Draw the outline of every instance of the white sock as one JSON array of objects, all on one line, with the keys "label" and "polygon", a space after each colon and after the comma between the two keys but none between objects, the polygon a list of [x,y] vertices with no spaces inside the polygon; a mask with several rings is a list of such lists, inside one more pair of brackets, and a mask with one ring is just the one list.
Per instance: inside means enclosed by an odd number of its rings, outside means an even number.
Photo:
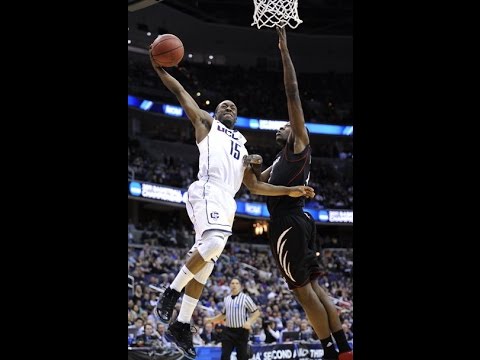
[{"label": "white sock", "polygon": [[182,323],[190,323],[190,321],[192,317],[193,312],[198,302],[198,299],[193,298],[185,294],[184,294],[179,314],[176,320]]},{"label": "white sock", "polygon": [[186,285],[187,285],[189,281],[193,279],[194,275],[194,274],[190,272],[186,266],[184,265],[177,275],[174,280],[169,287],[179,292],[181,292]]}]

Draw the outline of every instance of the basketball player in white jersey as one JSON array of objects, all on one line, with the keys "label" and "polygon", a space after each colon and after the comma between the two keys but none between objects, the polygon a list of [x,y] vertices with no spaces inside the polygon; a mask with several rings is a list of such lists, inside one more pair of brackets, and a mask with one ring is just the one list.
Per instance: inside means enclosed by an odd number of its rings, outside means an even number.
[{"label": "basketball player in white jersey", "polygon": [[194,226],[196,237],[195,245],[190,249],[187,261],[171,284],[160,297],[155,312],[160,321],[166,324],[171,320],[173,310],[182,290],[185,289],[180,312],[175,322],[169,326],[166,334],[170,341],[174,342],[187,358],[194,359],[196,355],[192,342],[192,334],[190,328],[190,320],[204,286],[213,269],[215,262],[222,252],[231,233],[236,209],[235,195],[243,182],[253,194],[275,196],[314,197],[313,188],[306,186],[277,186],[258,181],[250,166],[251,162],[258,162],[259,156],[249,155],[245,146],[246,140],[241,133],[233,129],[237,116],[237,108],[231,100],[222,101],[215,110],[215,119],[208,113],[200,108],[179,82],[154,62],[151,56],[152,65],[163,83],[177,98],[195,128],[195,138],[200,153],[198,179],[188,188],[187,212]]}]

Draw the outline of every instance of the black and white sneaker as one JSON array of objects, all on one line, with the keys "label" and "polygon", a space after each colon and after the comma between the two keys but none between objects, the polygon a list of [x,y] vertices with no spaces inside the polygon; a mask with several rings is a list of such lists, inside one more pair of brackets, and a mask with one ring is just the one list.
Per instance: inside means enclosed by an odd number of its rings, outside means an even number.
[{"label": "black and white sneaker", "polygon": [[181,351],[185,358],[192,360],[196,358],[196,352],[193,345],[193,337],[191,328],[190,324],[176,321],[169,326],[166,332],[166,339],[171,342],[173,342],[180,351]]},{"label": "black and white sneaker", "polygon": [[181,293],[169,287],[167,287],[164,292],[160,296],[154,311],[155,314],[161,323],[166,324],[170,322],[172,315],[174,309],[177,301],[181,294]]}]

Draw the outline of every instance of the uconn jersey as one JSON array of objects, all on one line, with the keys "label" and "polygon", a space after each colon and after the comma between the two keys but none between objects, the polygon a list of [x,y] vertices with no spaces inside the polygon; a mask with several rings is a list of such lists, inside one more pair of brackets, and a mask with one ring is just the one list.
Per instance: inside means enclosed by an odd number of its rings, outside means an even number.
[{"label": "uconn jersey", "polygon": [[217,120],[213,120],[211,128],[207,136],[197,145],[200,151],[198,180],[191,185],[188,190],[187,211],[195,228],[196,238],[199,239],[205,230],[214,229],[231,232],[236,209],[236,204],[234,197],[242,184],[245,168],[243,164],[243,157],[249,154],[245,147],[246,140],[240,132],[228,128]]},{"label": "uconn jersey", "polygon": [[242,134],[235,130],[232,130],[223,125],[220,121],[214,120],[210,131],[206,138],[201,141],[198,145],[200,154],[198,179],[217,182],[223,186],[234,196],[239,189],[242,183],[245,168],[243,165],[243,155],[249,155],[244,145],[247,141]]}]

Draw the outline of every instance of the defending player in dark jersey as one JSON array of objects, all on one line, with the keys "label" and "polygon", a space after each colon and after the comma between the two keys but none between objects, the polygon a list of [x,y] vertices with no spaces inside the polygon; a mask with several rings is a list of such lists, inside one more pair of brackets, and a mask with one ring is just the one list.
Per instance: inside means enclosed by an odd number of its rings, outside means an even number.
[{"label": "defending player in dark jersey", "polygon": [[[320,286],[317,279],[321,272],[317,258],[316,233],[315,222],[309,214],[303,212],[304,202],[303,198],[269,197],[267,203],[271,218],[269,236],[271,250],[278,267],[289,286],[304,309],[310,322],[322,344],[324,351],[324,360],[353,360],[353,354],[344,334],[338,314],[328,295]],[[288,51],[285,29],[277,28],[284,73],[284,81],[290,122],[280,128],[276,134],[276,143],[283,148],[275,159],[272,165],[263,172],[260,177],[262,181],[267,181],[271,184],[288,186],[299,185],[304,185],[308,184],[311,158],[311,151],[308,132],[306,128],[298,88],[295,70]],[[338,354],[335,348],[331,334],[335,339],[339,352]]]}]

